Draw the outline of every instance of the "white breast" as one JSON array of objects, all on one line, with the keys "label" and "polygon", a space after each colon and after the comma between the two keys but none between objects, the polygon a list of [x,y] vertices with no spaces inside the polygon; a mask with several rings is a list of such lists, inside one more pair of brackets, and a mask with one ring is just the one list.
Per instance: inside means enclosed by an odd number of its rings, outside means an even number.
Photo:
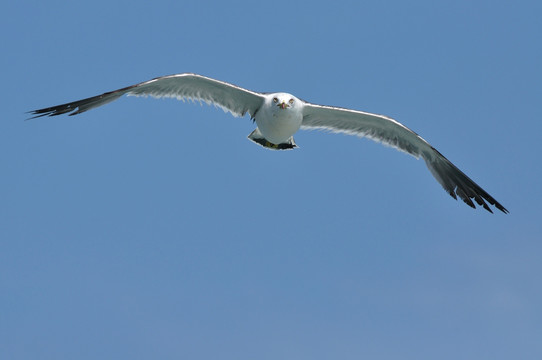
[{"label": "white breast", "polygon": [[[255,119],[257,125],[260,131],[265,138],[272,143],[279,144],[286,142],[298,131],[301,125],[303,117],[302,110],[302,102],[289,94],[281,93],[279,94],[272,94],[263,104],[256,114]],[[280,108],[273,100],[274,96],[278,98],[280,103],[284,100],[287,104],[292,97],[295,101],[285,109]]]}]

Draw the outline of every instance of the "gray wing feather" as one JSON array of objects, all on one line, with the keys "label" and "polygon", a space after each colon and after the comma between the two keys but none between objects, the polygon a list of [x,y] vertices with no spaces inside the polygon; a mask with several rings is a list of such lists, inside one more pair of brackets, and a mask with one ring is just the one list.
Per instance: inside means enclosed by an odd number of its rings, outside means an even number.
[{"label": "gray wing feather", "polygon": [[421,154],[422,149],[427,148],[428,143],[414,132],[398,122],[386,116],[374,114],[342,108],[305,103],[302,128],[307,129],[319,129],[355,135],[361,137],[367,137],[393,147],[410,154],[418,158]]},{"label": "gray wing feather", "polygon": [[124,95],[164,97],[202,101],[208,104],[212,104],[236,116],[243,116],[248,112],[252,118],[264,100],[263,94],[244,89],[235,85],[209,78],[199,75],[186,73],[160,77],[147,81],[92,97],[52,107],[31,111],[33,118],[45,116],[54,116],[64,114],[75,115],[106,104],[115,100]]},{"label": "gray wing feather", "polygon": [[302,129],[320,129],[370,138],[412,155],[417,158],[422,157],[430,171],[436,179],[453,198],[459,197],[468,205],[475,208],[474,201],[488,211],[492,212],[486,201],[505,213],[509,212],[503,206],[435,149],[426,141],[413,131],[395,120],[385,116],[341,108],[305,103]]}]

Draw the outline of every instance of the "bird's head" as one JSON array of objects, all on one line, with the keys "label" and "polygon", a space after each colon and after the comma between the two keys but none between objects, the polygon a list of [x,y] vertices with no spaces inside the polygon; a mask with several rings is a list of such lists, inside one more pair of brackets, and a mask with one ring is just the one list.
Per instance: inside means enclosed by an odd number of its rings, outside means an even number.
[{"label": "bird's head", "polygon": [[272,95],[272,103],[280,109],[284,110],[292,107],[295,106],[297,99],[293,96],[289,94],[285,93],[277,93]]}]

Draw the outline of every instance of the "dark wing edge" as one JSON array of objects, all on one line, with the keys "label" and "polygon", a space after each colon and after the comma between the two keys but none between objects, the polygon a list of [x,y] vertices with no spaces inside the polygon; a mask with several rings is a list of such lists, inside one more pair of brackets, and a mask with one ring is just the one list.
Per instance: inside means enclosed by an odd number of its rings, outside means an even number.
[{"label": "dark wing edge", "polygon": [[423,157],[429,170],[436,179],[442,186],[447,193],[455,199],[459,198],[472,208],[476,208],[473,200],[480,206],[491,213],[493,212],[486,202],[494,206],[503,213],[508,214],[508,210],[471,179],[440,153],[436,149],[432,148],[434,154],[424,154]]},{"label": "dark wing edge", "polygon": [[82,113],[91,109],[104,105],[117,99],[122,96],[132,88],[140,84],[134,85],[95,96],[59,105],[27,112],[28,114],[35,115],[26,120],[29,120],[45,116],[56,116],[64,114],[68,114],[70,116]]}]

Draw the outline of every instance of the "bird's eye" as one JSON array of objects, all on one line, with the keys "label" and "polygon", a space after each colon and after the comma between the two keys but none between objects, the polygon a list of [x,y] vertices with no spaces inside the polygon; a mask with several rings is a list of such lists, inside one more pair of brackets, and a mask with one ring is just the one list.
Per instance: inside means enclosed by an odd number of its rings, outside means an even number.
[{"label": "bird's eye", "polygon": [[289,100],[289,103],[292,104],[294,103],[294,99],[293,98]]},{"label": "bird's eye", "polygon": [[276,103],[278,102],[278,98],[274,97],[276,98],[273,98],[273,102]]}]

